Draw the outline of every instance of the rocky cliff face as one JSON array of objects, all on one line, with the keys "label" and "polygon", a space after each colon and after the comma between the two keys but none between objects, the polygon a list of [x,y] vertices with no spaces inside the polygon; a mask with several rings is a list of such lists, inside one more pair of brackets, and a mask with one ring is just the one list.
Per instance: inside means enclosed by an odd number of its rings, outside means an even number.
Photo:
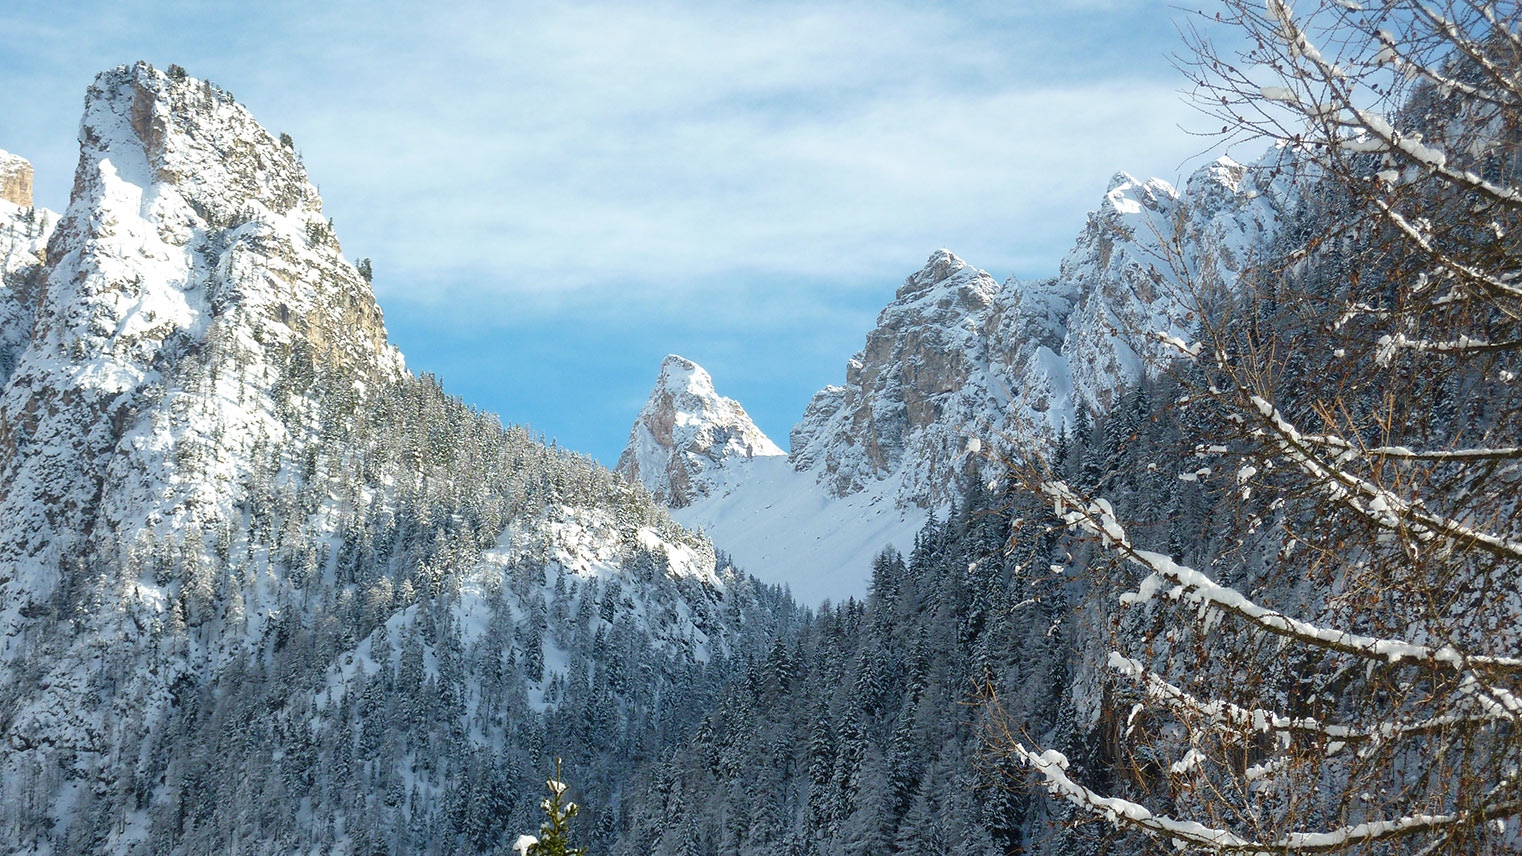
[{"label": "rocky cliff face", "polygon": [[964,408],[976,390],[987,391],[990,347],[999,327],[995,307],[1001,288],[994,278],[941,249],[897,290],[894,301],[879,314],[877,327],[868,333],[865,347],[847,363],[845,385],[829,387],[814,396],[791,435],[791,456],[796,469],[815,472],[837,497],[874,488],[906,466],[926,471],[927,477],[946,479],[957,464],[956,438],[962,428],[975,430],[979,412],[990,412],[993,401],[974,401],[971,412]]},{"label": "rocky cliff face", "polygon": [[713,492],[716,482],[724,477],[723,469],[733,470],[756,457],[779,456],[786,454],[754,424],[739,402],[718,395],[708,372],[690,360],[671,354],[663,361],[657,383],[631,430],[630,438],[615,471],[632,482],[641,482],[659,500],[677,509]]},{"label": "rocky cliff face", "polygon": [[0,624],[12,624],[28,602],[47,598],[62,560],[90,543],[105,552],[126,550],[119,533],[143,528],[182,533],[238,517],[236,491],[216,490],[249,469],[257,444],[306,439],[295,420],[281,420],[280,383],[301,360],[343,363],[370,384],[399,376],[402,360],[389,344],[369,286],[342,257],[322,215],[320,201],[298,161],[222,91],[194,79],[175,80],[144,64],[103,73],[89,89],[80,133],[81,156],[69,207],[57,228],[30,338],[0,405],[0,510],[11,529],[0,548],[0,560],[17,566],[9,584],[26,590],[0,607]]},{"label": "rocky cliff face", "polygon": [[1158,331],[1190,341],[1196,309],[1221,293],[1233,293],[1240,278],[1269,248],[1285,215],[1297,204],[1293,181],[1296,166],[1286,150],[1274,150],[1250,166],[1223,157],[1193,173],[1182,192],[1162,180],[1141,181],[1121,172],[1114,177],[1099,208],[1091,214],[1075,246],[1063,260],[1059,277],[1077,300],[1061,349],[1070,367],[1076,396],[1096,410],[1108,409],[1122,390],[1135,384],[1147,367],[1164,366],[1176,351],[1151,336]]},{"label": "rocky cliff face", "polygon": [[[166,637],[217,624],[234,605],[240,630],[258,635],[269,626],[269,599],[287,573],[285,563],[257,559],[256,511],[256,475],[296,471],[322,441],[318,400],[304,391],[316,366],[356,385],[356,397],[402,378],[402,361],[389,344],[368,285],[341,256],[300,163],[226,94],[209,84],[139,65],[105,72],[90,87],[80,131],[81,152],[70,203],[50,240],[47,262],[20,303],[34,306],[26,343],[0,401],[0,684],[0,712],[10,744],[7,779],[33,781],[63,753],[81,774],[120,764],[111,723],[131,710],[146,725],[168,710],[168,681],[193,669],[188,650],[226,652],[229,639],[206,637],[190,649],[164,645]],[[112,690],[100,689],[102,663],[92,647],[112,639]],[[253,560],[242,573],[230,567],[234,543]]]},{"label": "rocky cliff face", "polygon": [[0,199],[20,207],[27,208],[33,206],[33,170],[29,162],[23,158],[0,150]]},{"label": "rocky cliff face", "polygon": [[1275,236],[1280,218],[1295,199],[1282,154],[1274,152],[1250,168],[1223,158],[1197,171],[1182,194],[1162,180],[1141,181],[1119,173],[1053,279],[1000,283],[942,249],[900,287],[861,351],[847,363],[845,384],[818,392],[790,436],[793,466],[814,474],[835,496],[889,490],[898,503],[934,508],[953,498],[957,473],[967,467],[967,441],[1050,447],[1079,404],[1104,411],[1145,372],[1167,364],[1168,349],[1149,337],[1158,332],[1188,339],[1193,313],[1213,292],[1230,289]]},{"label": "rocky cliff face", "polygon": [[[31,336],[37,305],[41,296],[47,245],[58,219],[57,213],[33,207],[31,203],[30,164],[18,157],[0,150],[0,391],[4,387]],[[12,180],[23,173],[27,176],[24,193],[11,191]]]}]

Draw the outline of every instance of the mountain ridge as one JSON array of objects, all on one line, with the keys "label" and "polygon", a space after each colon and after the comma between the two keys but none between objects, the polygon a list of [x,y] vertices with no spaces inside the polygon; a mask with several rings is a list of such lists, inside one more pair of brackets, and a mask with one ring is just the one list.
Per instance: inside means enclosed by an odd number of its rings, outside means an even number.
[{"label": "mountain ridge", "polygon": [[[828,552],[815,571],[844,577],[834,595],[865,594],[863,570],[882,546],[907,547],[928,514],[947,515],[970,480],[997,481],[998,461],[968,451],[971,440],[995,450],[1016,444],[1050,452],[1075,423],[1077,407],[1102,414],[1142,377],[1169,363],[1170,350],[1152,334],[1188,339],[1194,310],[1214,289],[1230,291],[1274,238],[1283,219],[1297,204],[1292,149],[1277,147],[1247,166],[1223,157],[1194,171],[1180,191],[1168,182],[1116,173],[1053,278],[1001,282],[942,248],[897,288],[859,351],[847,362],[843,384],[829,386],[813,395],[790,434],[789,466],[801,479],[763,467],[734,471],[717,490],[695,473],[703,509],[685,514],[684,522],[702,527],[743,565],[775,581],[796,581],[802,574],[781,566],[769,552],[788,536],[759,534],[798,532],[807,519],[829,520],[834,528],[859,526],[863,510],[875,519],[891,507],[899,522],[887,527],[872,525],[854,552]],[[774,512],[784,491],[816,495],[805,512]],[[619,472],[664,497],[664,485],[624,466]],[[754,473],[755,488],[747,489],[744,474]],[[637,455],[632,436],[624,456]]]}]

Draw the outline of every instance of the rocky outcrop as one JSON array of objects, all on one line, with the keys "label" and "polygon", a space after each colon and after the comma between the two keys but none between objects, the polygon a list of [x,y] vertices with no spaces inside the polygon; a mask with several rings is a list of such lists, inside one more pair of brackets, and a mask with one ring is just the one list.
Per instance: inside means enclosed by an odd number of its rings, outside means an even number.
[{"label": "rocky outcrop", "polygon": [[718,480],[741,464],[758,456],[780,456],[786,454],[755,425],[739,402],[718,395],[708,372],[695,363],[677,355],[668,355],[663,362],[655,388],[632,428],[628,442],[615,470],[630,481],[642,483],[657,498],[673,508],[681,508],[712,492]]},{"label": "rocky outcrop", "polygon": [[[0,505],[18,531],[0,547],[0,558],[40,569],[55,563],[91,528],[104,503],[140,522],[154,516],[181,526],[231,517],[236,496],[209,492],[200,479],[175,478],[177,459],[202,458],[236,472],[258,442],[282,439],[289,432],[270,415],[278,409],[272,394],[297,352],[302,360],[349,364],[361,375],[397,376],[402,360],[388,342],[369,284],[342,258],[299,161],[224,92],[193,78],[174,79],[145,64],[104,72],[89,89],[80,134],[81,154],[70,205],[57,228],[27,347],[0,405]],[[198,394],[207,384],[238,407],[220,406],[218,397]]]},{"label": "rocky outcrop", "polygon": [[985,387],[991,336],[997,328],[992,310],[1002,289],[995,279],[941,249],[899,287],[894,300],[881,313],[862,350],[848,362],[844,386],[830,386],[814,396],[791,435],[791,457],[797,469],[816,472],[834,494],[841,497],[870,488],[907,466],[921,468],[943,479],[958,457],[953,436],[973,414],[961,406],[971,387]]},{"label": "rocky outcrop", "polygon": [[1222,158],[1193,174],[1183,194],[1162,180],[1141,181],[1118,173],[1054,278],[1001,284],[942,249],[900,287],[861,351],[847,363],[845,383],[816,393],[791,436],[793,466],[816,476],[835,496],[888,491],[898,503],[937,508],[956,496],[958,473],[973,465],[965,451],[969,439],[1049,449],[1079,404],[1102,412],[1145,373],[1167,365],[1171,352],[1152,335],[1159,332],[1188,339],[1195,312],[1220,290],[1230,291],[1272,241],[1283,213],[1294,204],[1292,163],[1277,149],[1253,167]]},{"label": "rocky outcrop", "polygon": [[[5,386],[31,336],[45,271],[46,247],[59,217],[57,213],[31,206],[30,167],[22,158],[0,151],[0,186],[16,175],[14,163],[26,168],[25,194],[0,193],[0,239],[0,391]],[[26,202],[13,202],[11,196]]]},{"label": "rocky outcrop", "polygon": [[16,155],[0,150],[0,199],[23,208],[33,207],[33,168],[27,160]]},{"label": "rocky outcrop", "polygon": [[1284,214],[1296,203],[1293,187],[1294,163],[1286,150],[1276,149],[1249,167],[1223,157],[1193,173],[1182,192],[1160,179],[1141,181],[1121,172],[1112,179],[1100,207],[1091,214],[1075,246],[1062,261],[1060,277],[1078,299],[1064,339],[1063,352],[1069,364],[1077,397],[1099,411],[1108,408],[1125,388],[1135,384],[1147,367],[1165,366],[1176,351],[1151,335],[1159,331],[1189,341],[1197,308],[1210,304],[1216,294],[1235,292],[1239,280],[1268,249]]}]

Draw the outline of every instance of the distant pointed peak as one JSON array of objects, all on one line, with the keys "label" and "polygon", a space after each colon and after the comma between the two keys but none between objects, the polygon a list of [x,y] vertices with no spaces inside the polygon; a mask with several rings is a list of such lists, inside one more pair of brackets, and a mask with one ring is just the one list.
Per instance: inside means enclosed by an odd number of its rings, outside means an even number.
[{"label": "distant pointed peak", "polygon": [[716,393],[710,374],[693,360],[672,353],[663,359],[659,378],[631,431],[630,438],[616,469],[628,479],[642,482],[652,494],[676,508],[687,504],[712,490],[713,472],[732,459],[786,454],[757,427],[739,403]]},{"label": "distant pointed peak", "polygon": [[967,263],[948,249],[942,248],[931,253],[919,273],[928,275],[935,279],[943,279],[967,267]]},{"label": "distant pointed peak", "polygon": [[1247,167],[1227,156],[1221,156],[1211,163],[1202,168],[1196,175],[1206,180],[1212,181],[1228,189],[1234,193],[1239,191],[1241,183],[1247,172]]},{"label": "distant pointed peak", "polygon": [[696,362],[676,354],[668,354],[662,361],[660,372],[662,385],[680,384],[687,386],[695,385],[712,390],[712,379],[709,373]]},{"label": "distant pointed peak", "polygon": [[1106,194],[1111,193],[1117,190],[1134,186],[1140,183],[1135,177],[1124,171],[1118,171],[1112,175],[1106,189]]}]

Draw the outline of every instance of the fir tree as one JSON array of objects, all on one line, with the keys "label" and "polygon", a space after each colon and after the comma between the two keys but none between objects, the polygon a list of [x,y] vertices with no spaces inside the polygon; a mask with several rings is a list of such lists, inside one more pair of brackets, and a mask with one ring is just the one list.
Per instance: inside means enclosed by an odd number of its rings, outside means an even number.
[{"label": "fir tree", "polygon": [[578,815],[579,807],[576,803],[563,799],[567,787],[561,775],[561,759],[557,758],[555,776],[545,784],[551,795],[541,802],[541,807],[547,818],[541,826],[539,839],[521,851],[530,856],[586,856],[587,847],[576,848],[571,846],[568,835],[568,824]]}]

